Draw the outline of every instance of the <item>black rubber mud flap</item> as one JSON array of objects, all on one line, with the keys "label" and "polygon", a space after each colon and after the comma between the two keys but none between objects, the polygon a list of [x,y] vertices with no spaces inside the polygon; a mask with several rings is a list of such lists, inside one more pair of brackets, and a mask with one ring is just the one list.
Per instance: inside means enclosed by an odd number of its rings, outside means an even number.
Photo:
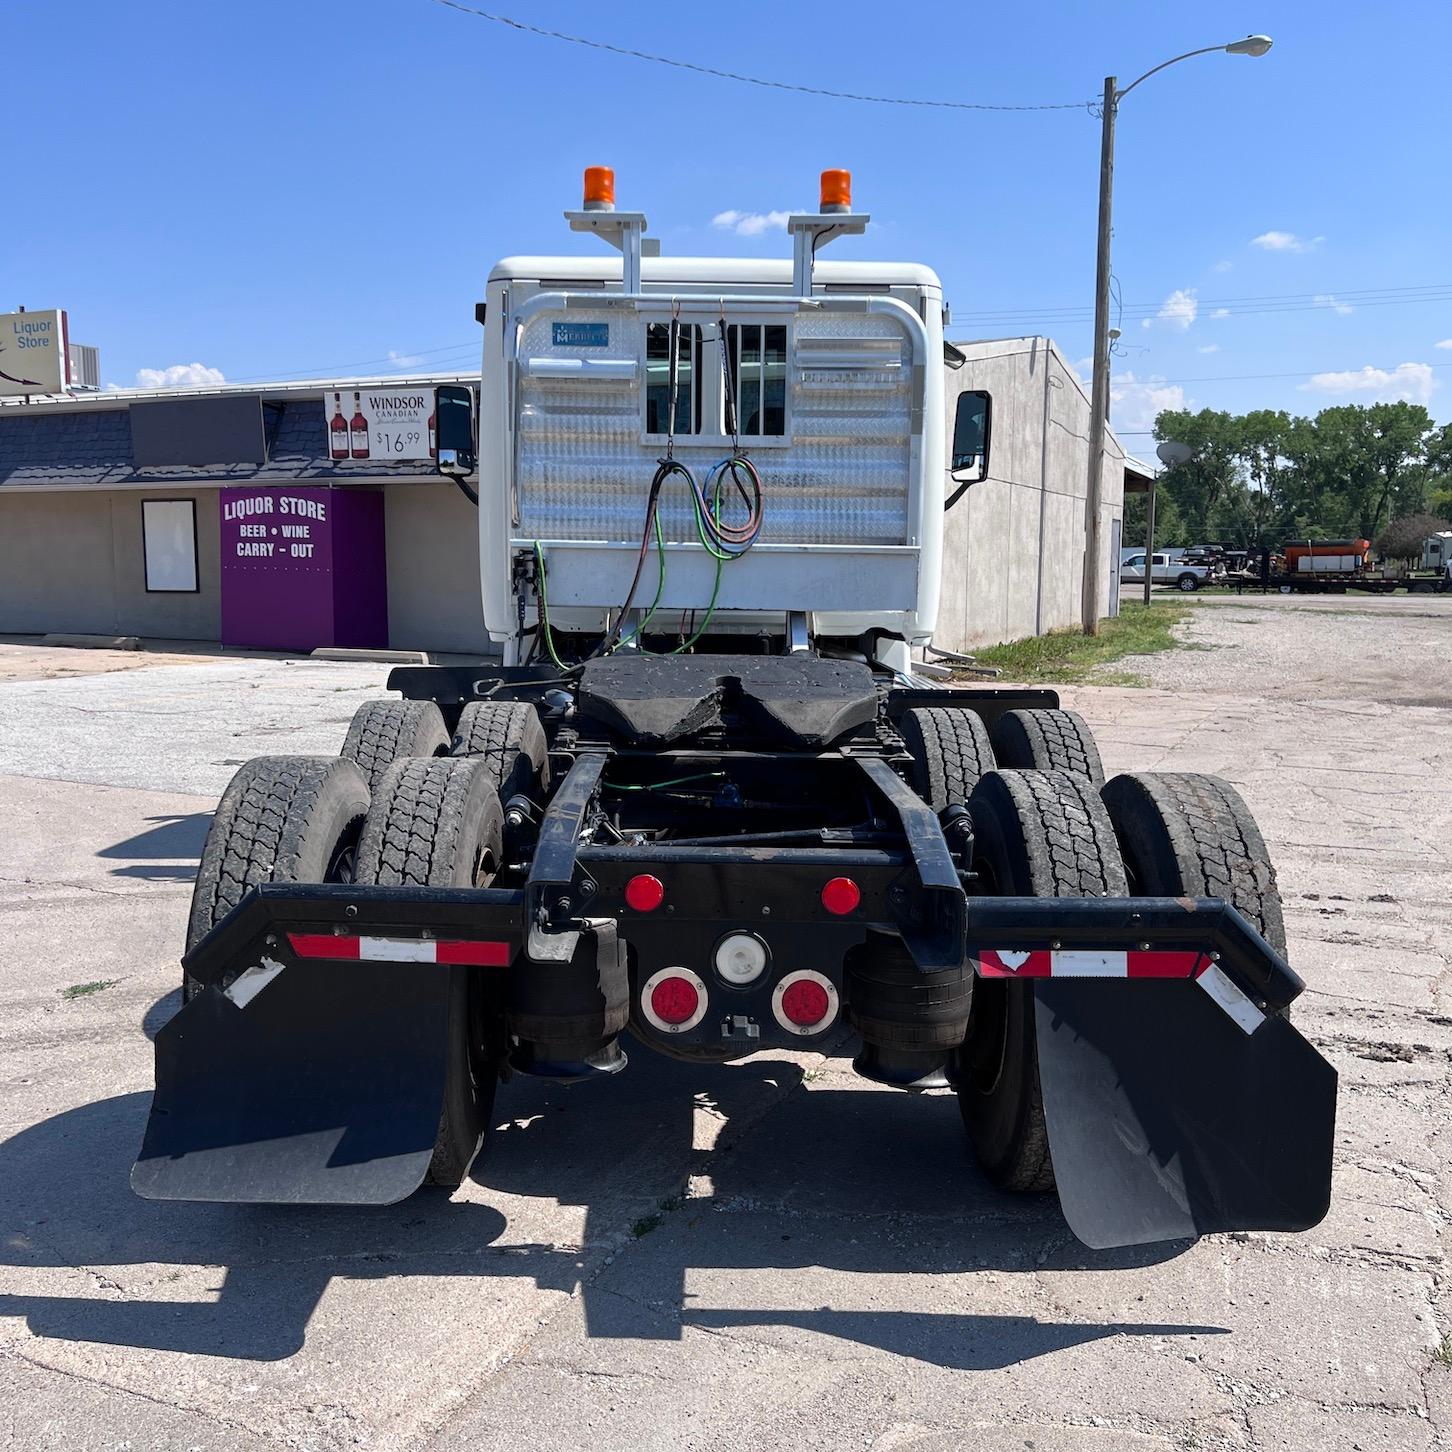
[{"label": "black rubber mud flap", "polygon": [[1237,1230],[1300,1231],[1319,1223],[1329,1206],[1337,1076],[1333,1069],[1284,1017],[1264,1017],[1241,997],[1236,1018],[1207,990],[1215,980],[1192,980],[1046,979],[1035,983],[1040,1082],[1055,1174],[1064,1215],[1076,1236],[1091,1248],[1104,1249]]},{"label": "black rubber mud flap", "polygon": [[135,1192],[148,1199],[268,1203],[388,1204],[403,1200],[423,1182],[441,1117],[447,1060],[449,970],[430,963],[318,962],[267,965],[244,987],[241,980],[230,990],[239,999],[256,987],[241,1007],[214,985],[201,992],[161,1029],[156,1038],[156,1090],[142,1149],[130,1179]]}]

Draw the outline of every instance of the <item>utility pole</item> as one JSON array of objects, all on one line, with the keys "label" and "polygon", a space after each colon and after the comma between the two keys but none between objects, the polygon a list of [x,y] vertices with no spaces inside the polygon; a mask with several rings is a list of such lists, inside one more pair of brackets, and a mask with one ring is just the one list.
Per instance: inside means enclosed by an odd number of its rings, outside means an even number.
[{"label": "utility pole", "polygon": [[1099,626],[1100,556],[1100,520],[1104,448],[1108,413],[1110,339],[1109,335],[1112,211],[1115,121],[1119,97],[1115,77],[1107,77],[1104,83],[1097,244],[1094,353],[1089,441],[1089,460],[1085,507],[1085,552],[1083,577],[1082,624],[1085,635],[1097,635]]}]

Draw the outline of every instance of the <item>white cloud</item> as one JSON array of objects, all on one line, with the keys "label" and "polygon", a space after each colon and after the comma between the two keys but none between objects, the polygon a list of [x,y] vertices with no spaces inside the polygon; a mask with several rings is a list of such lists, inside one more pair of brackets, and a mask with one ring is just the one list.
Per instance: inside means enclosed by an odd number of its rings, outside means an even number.
[{"label": "white cloud", "polygon": [[1111,411],[1111,428],[1124,432],[1152,429],[1156,417],[1161,411],[1182,409],[1186,405],[1183,387],[1166,383],[1162,377],[1137,378],[1133,372],[1126,372],[1112,379],[1110,389]]},{"label": "white cloud", "polygon": [[1313,302],[1315,306],[1329,309],[1341,315],[1348,315],[1354,312],[1354,307],[1340,300],[1331,294],[1314,295]]},{"label": "white cloud", "polygon": [[1434,346],[1439,349],[1452,350],[1452,338],[1437,341]]},{"label": "white cloud", "polygon": [[212,386],[224,383],[225,377],[221,370],[197,362],[187,364],[179,364],[160,369],[146,368],[139,369],[136,376],[136,387],[146,389],[188,388]]},{"label": "white cloud", "polygon": [[1220,345],[1216,343],[1201,345],[1197,347],[1197,352],[1203,354],[1212,354],[1220,351]]},{"label": "white cloud", "polygon": [[390,367],[404,369],[416,367],[423,362],[422,356],[403,354],[390,349],[387,355]]},{"label": "white cloud", "polygon": [[1406,362],[1389,371],[1368,365],[1358,370],[1319,373],[1300,386],[1300,390],[1337,394],[1367,394],[1384,401],[1404,401],[1426,403],[1437,386],[1431,367],[1424,363]]},{"label": "white cloud", "polygon": [[774,210],[764,213],[730,209],[717,214],[712,219],[712,226],[722,230],[731,231],[740,236],[751,237],[758,236],[768,230],[785,230],[791,213],[784,210]]},{"label": "white cloud", "polygon": [[1227,259],[1222,259],[1213,264],[1211,271],[1217,273],[1225,273],[1232,269],[1233,263]]},{"label": "white cloud", "polygon": [[1212,320],[1219,320],[1230,316],[1229,309],[1224,307],[1216,307],[1209,315]]},{"label": "white cloud", "polygon": [[1269,251],[1301,253],[1311,251],[1326,240],[1324,236],[1305,239],[1292,232],[1277,230],[1270,230],[1253,238],[1250,245]]},{"label": "white cloud", "polygon": [[1198,303],[1195,289],[1176,289],[1166,298],[1157,316],[1170,327],[1180,331],[1188,330],[1195,320],[1198,312]]}]

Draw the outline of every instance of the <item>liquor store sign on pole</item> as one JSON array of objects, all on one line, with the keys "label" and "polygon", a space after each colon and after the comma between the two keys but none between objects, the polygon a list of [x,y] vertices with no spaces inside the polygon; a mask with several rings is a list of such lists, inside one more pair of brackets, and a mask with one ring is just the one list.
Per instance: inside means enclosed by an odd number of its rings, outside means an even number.
[{"label": "liquor store sign on pole", "polygon": [[0,395],[57,394],[65,391],[70,381],[66,314],[61,309],[0,314]]},{"label": "liquor store sign on pole", "polygon": [[435,398],[432,388],[340,389],[325,392],[324,407],[328,455],[335,463],[346,460],[427,461],[436,458],[435,425]]}]

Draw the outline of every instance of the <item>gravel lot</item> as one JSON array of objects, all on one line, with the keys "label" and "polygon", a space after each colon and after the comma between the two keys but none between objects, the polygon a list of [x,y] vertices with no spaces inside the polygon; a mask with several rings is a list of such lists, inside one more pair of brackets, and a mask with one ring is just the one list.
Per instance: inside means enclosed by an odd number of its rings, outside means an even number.
[{"label": "gravel lot", "polygon": [[1306,701],[1353,698],[1446,708],[1452,705],[1452,596],[1374,596],[1286,597],[1278,595],[1197,597],[1191,617],[1177,632],[1190,648],[1151,657],[1130,657],[1116,665],[1140,674],[1153,686],[1174,691],[1202,689]]},{"label": "gravel lot", "polygon": [[479,1184],[376,1211],[164,1206],[134,1199],[125,1181],[150,1098],[150,1033],[173,1011],[188,888],[214,799],[237,760],[264,750],[336,750],[351,710],[382,681],[384,667],[200,658],[54,680],[22,646],[0,659],[0,1231],[0,1445],[22,1449],[504,1449],[863,1448],[878,1452],[1229,1452],[1427,1452],[1452,1440],[1452,1368],[1435,1355],[1452,1320],[1444,1278],[1452,1004],[1448,1004],[1452,733],[1447,687],[1449,612],[1352,613],[1204,601],[1187,630],[1197,649],[1136,662],[1152,689],[1077,687],[1064,695],[1095,724],[1108,767],[1214,770],[1235,780],[1257,811],[1281,871],[1293,961],[1310,984],[1295,1017],[1342,1075],[1336,1192],[1327,1222],[1306,1236],[1219,1237],[1132,1253],[1088,1253],[1071,1238],[1053,1200],[1006,1201],[983,1183],[965,1150],[952,1100],[877,1091],[834,1055],[777,1053],[706,1070],[641,1054],[617,1082],[567,1092],[514,1081],[499,1096],[500,1129]]}]

